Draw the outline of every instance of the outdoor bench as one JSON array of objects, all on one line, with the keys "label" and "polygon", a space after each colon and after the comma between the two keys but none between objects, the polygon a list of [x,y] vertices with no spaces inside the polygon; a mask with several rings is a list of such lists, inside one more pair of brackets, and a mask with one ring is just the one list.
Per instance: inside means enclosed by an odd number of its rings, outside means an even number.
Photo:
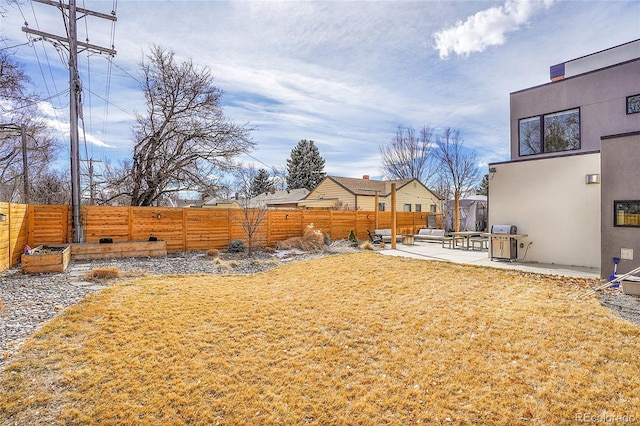
[{"label": "outdoor bench", "polygon": [[446,244],[448,249],[452,249],[457,247],[459,242],[464,245],[464,237],[456,236],[447,236],[442,238],[442,246],[444,249]]},{"label": "outdoor bench", "polygon": [[477,249],[476,248],[476,244],[478,246],[480,250],[487,249],[488,249],[488,245],[489,239],[486,237],[473,237],[469,239],[469,241],[473,250]]},{"label": "outdoor bench", "polygon": [[450,238],[445,236],[445,229],[421,228],[418,233],[414,235],[415,240],[419,241],[444,242],[446,238]]}]

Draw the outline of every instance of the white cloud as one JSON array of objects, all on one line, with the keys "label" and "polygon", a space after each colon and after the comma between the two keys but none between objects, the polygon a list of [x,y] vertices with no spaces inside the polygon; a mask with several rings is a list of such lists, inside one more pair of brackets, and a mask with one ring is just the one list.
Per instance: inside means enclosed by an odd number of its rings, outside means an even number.
[{"label": "white cloud", "polygon": [[[48,127],[53,131],[59,133],[67,141],[70,137],[69,122],[64,114],[65,113],[56,112],[56,109],[48,102],[38,102],[38,111],[42,114],[42,118]],[[89,133],[83,134],[83,129],[78,127],[80,139],[86,141],[86,142],[99,147],[108,148],[112,148],[112,146],[107,144],[98,138]],[[60,118],[65,116],[65,120]]]},{"label": "white cloud", "polygon": [[471,53],[484,51],[488,46],[500,45],[504,43],[506,34],[517,30],[529,20],[537,11],[549,8],[555,0],[507,0],[503,5],[483,10],[467,18],[464,22],[459,21],[453,26],[436,32],[433,36],[436,42],[436,47],[442,59],[447,58],[451,52],[465,57]]}]

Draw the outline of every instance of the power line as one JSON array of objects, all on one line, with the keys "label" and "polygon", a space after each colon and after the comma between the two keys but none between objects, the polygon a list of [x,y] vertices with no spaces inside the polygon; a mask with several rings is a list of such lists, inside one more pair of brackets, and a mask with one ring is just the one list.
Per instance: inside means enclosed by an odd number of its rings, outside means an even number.
[{"label": "power line", "polygon": [[[19,47],[31,44],[33,42],[31,41],[27,41],[27,42],[16,45],[3,48],[0,48],[0,51],[3,51],[16,48]],[[33,40],[36,41],[40,41],[37,39]]]},{"label": "power line", "polygon": [[135,114],[127,110],[120,106],[109,101],[105,98],[101,96],[94,92],[89,92],[93,95],[106,102],[110,105],[118,109],[124,113],[130,115],[130,116],[135,118],[136,116]]}]

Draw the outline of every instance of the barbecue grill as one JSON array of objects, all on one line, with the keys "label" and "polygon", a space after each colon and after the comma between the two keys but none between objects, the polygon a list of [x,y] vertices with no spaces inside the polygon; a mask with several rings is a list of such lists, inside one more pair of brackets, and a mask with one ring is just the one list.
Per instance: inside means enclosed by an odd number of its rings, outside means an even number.
[{"label": "barbecue grill", "polygon": [[491,242],[490,251],[490,255],[491,259],[515,261],[517,258],[517,252],[518,238],[522,238],[528,236],[525,234],[517,234],[517,226],[513,225],[491,225],[490,242]]}]

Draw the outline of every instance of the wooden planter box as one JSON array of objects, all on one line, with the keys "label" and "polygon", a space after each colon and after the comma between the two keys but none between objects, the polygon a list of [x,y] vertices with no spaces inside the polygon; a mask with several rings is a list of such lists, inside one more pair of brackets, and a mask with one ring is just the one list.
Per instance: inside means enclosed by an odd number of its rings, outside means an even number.
[{"label": "wooden planter box", "polygon": [[71,247],[71,253],[74,259],[82,260],[87,259],[119,258],[134,257],[160,257],[167,256],[166,241],[160,240],[158,241],[127,241],[108,243],[85,243],[73,244]]},{"label": "wooden planter box", "polygon": [[32,250],[31,254],[23,254],[21,258],[22,273],[43,273],[62,272],[68,267],[71,257],[71,248],[67,245],[41,245]]}]

